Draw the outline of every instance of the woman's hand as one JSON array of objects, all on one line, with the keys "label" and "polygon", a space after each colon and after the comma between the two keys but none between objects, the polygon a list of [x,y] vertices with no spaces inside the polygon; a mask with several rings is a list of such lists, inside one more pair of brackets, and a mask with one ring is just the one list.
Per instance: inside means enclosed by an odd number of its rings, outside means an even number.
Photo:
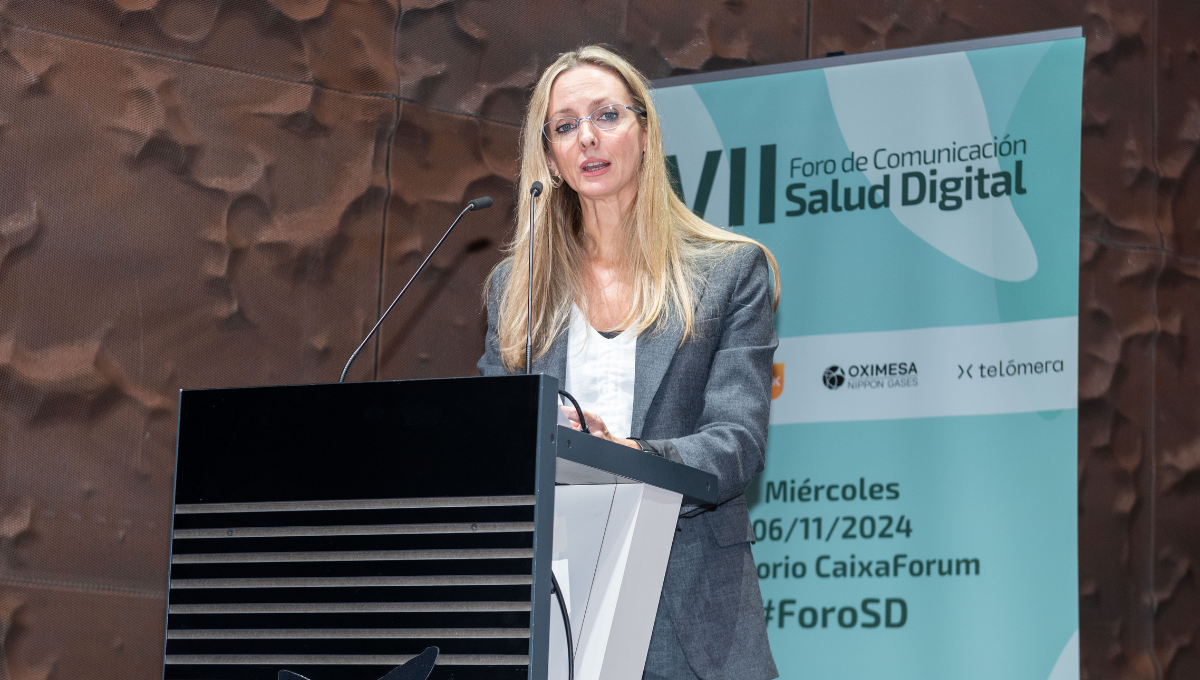
[{"label": "woman's hand", "polygon": [[[618,439],[611,434],[600,416],[585,410],[583,412],[590,434],[606,440],[640,450],[641,448],[637,443],[630,439]],[[578,413],[573,406],[563,406],[559,406],[567,416],[571,423],[571,427],[576,430],[581,430]]]}]

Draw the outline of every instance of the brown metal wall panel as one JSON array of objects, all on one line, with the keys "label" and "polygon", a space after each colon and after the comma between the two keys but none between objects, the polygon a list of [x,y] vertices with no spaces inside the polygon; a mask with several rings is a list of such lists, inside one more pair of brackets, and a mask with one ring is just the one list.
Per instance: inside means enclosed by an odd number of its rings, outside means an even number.
[{"label": "brown metal wall panel", "polygon": [[1156,162],[1159,174],[1156,213],[1166,251],[1157,302],[1161,336],[1157,348],[1155,393],[1156,433],[1155,441],[1156,463],[1154,547],[1156,624],[1155,645],[1164,679],[1175,680],[1200,677],[1200,529],[1200,419],[1196,418],[1200,397],[1200,353],[1195,343],[1200,334],[1200,163],[1197,152],[1200,141],[1200,5],[1186,1],[1160,2],[1156,24]]},{"label": "brown metal wall panel", "polygon": [[1153,653],[1152,563],[1149,558],[1153,510],[1146,500],[1152,483],[1152,408],[1147,396],[1153,389],[1156,332],[1153,285],[1162,263],[1159,252],[1106,246],[1086,239],[1081,246],[1080,317],[1079,506],[1081,660],[1084,678],[1154,678]]},{"label": "brown metal wall panel", "polygon": [[1159,219],[1164,234],[1166,246],[1179,253],[1195,257],[1200,251],[1200,176],[1197,170],[1200,156],[1200,59],[1200,4],[1177,1],[1160,4],[1157,41],[1157,162],[1161,173]]},{"label": "brown metal wall panel", "polygon": [[[160,664],[174,450],[176,397],[178,388],[335,380],[341,362],[377,313],[387,134],[394,124],[395,102],[200,65],[7,25],[0,57],[0,432],[0,588],[4,677],[154,677]],[[374,371],[369,360],[359,367],[364,378]]]},{"label": "brown metal wall panel", "polygon": [[[433,109],[482,115],[511,123],[517,123],[523,110],[524,88],[533,82],[535,57],[524,47],[530,31],[527,2],[465,3],[426,1],[405,5],[400,24],[398,60],[400,74],[400,92],[405,98]],[[570,3],[562,3],[564,13]]]},{"label": "brown metal wall panel", "polygon": [[62,584],[40,584],[33,586],[5,584],[0,599],[0,636],[4,636],[0,675],[8,680],[46,680],[71,677],[145,679],[160,677],[164,619],[162,594],[147,595],[85,589]]},{"label": "brown metal wall panel", "polygon": [[1197,569],[1200,558],[1200,452],[1200,423],[1196,413],[1200,400],[1200,357],[1195,342],[1200,332],[1200,257],[1172,253],[1166,256],[1157,299],[1161,334],[1156,349],[1155,407],[1156,427],[1155,445],[1156,461],[1153,555],[1154,562],[1155,646],[1164,679],[1179,680],[1200,677],[1200,586]]},{"label": "brown metal wall panel", "polygon": [[397,87],[393,59],[398,0],[11,0],[2,5],[5,18],[11,22],[56,33],[167,56],[294,81],[311,82],[349,91],[395,93]]},{"label": "brown metal wall panel", "polygon": [[1153,215],[1155,177],[1153,157],[1154,95],[1151,1],[1124,4],[1120,9],[1091,8],[1084,20],[1088,41],[1085,63],[1085,80],[1083,109],[1081,231],[1084,238],[1094,238],[1102,242],[1134,246],[1160,246],[1160,232]]},{"label": "brown metal wall panel", "polygon": [[807,5],[786,0],[750,0],[665,3],[643,0],[616,3],[546,0],[519,2],[442,2],[428,0],[404,6],[399,43],[402,96],[434,109],[478,115],[519,125],[523,113],[525,91],[559,54],[585,44],[605,44],[622,52],[650,78],[756,64],[789,62],[805,58]]},{"label": "brown metal wall panel", "polygon": [[874,2],[837,2],[830,0],[812,0],[811,5],[811,58],[822,57],[830,52],[843,51],[849,54],[1066,27],[1082,24],[1087,11],[1083,2],[1066,0],[1006,0],[1001,3],[985,3],[969,0],[885,0]]}]

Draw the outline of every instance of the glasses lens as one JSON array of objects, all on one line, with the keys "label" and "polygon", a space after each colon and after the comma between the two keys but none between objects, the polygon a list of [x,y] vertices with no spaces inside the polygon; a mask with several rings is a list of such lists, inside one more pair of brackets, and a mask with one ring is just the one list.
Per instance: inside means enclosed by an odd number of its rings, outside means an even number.
[{"label": "glasses lens", "polygon": [[543,125],[544,135],[553,143],[559,143],[568,139],[577,131],[579,121],[574,118],[560,118],[549,121]]},{"label": "glasses lens", "polygon": [[611,130],[617,128],[622,122],[626,113],[624,106],[615,104],[600,108],[591,114],[591,119],[597,128],[603,130]]},{"label": "glasses lens", "polygon": [[574,136],[583,120],[590,120],[596,129],[608,131],[618,128],[628,115],[625,105],[613,104],[599,108],[585,119],[579,119],[568,117],[551,120],[543,125],[544,134],[551,143],[560,143],[566,141]]}]

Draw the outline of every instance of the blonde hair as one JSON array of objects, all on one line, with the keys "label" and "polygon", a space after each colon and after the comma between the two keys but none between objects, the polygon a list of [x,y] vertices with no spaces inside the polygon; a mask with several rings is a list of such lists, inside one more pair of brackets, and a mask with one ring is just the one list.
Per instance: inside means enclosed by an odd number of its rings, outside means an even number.
[{"label": "blonde hair", "polygon": [[633,327],[638,334],[672,321],[682,323],[685,340],[693,331],[698,280],[703,261],[722,255],[730,244],[752,244],[761,248],[769,261],[774,281],[773,301],[777,307],[780,289],[777,263],[769,251],[754,240],[710,225],[690,211],[672,190],[667,170],[661,127],[646,78],[625,59],[600,46],[588,46],[562,55],[543,72],[532,94],[521,136],[518,219],[516,231],[506,250],[512,267],[499,300],[498,331],[501,359],[512,370],[525,367],[530,196],[528,188],[535,180],[543,183],[544,191],[536,204],[533,262],[533,358],[542,356],[569,321],[571,304],[577,302],[586,315],[587,303],[580,271],[586,257],[579,196],[566,183],[553,187],[543,131],[552,85],[560,74],[583,65],[597,66],[622,79],[633,100],[626,103],[646,114],[635,117],[646,132],[645,155],[637,176],[638,192],[625,218],[625,273],[632,290],[632,304],[620,327]]}]

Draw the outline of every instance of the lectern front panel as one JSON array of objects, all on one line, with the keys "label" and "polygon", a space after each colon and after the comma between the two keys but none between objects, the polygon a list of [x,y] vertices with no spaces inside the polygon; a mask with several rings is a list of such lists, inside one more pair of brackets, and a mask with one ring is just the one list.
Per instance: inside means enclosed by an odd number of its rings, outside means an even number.
[{"label": "lectern front panel", "polygon": [[545,666],[545,644],[530,643],[545,636],[550,554],[549,538],[553,512],[555,389],[552,378],[519,377],[184,391],[181,400],[164,679],[275,679],[279,669],[292,670],[314,680],[374,680],[432,644],[442,651],[433,677],[526,678]]}]

